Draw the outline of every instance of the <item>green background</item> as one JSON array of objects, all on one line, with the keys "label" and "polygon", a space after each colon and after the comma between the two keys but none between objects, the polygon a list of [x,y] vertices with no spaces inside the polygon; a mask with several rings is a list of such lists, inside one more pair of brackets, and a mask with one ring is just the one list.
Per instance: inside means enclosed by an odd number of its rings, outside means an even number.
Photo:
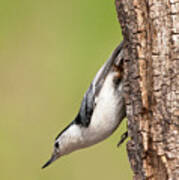
[{"label": "green background", "polygon": [[100,179],[104,180],[115,179],[120,179],[124,180],[131,179],[132,175],[128,162],[125,143],[118,149],[116,145],[125,129],[125,121],[122,125],[113,135],[105,141],[97,145],[90,148],[77,151],[60,159],[46,169],[41,171],[41,167],[47,160],[51,154],[55,137],[67,124],[73,120],[79,108],[83,95],[97,71],[109,56],[112,51],[122,39],[120,27],[116,15],[114,1],[104,0],[28,0],[1,0],[0,9],[0,102],[0,170],[0,180],[53,180],[83,180]]}]

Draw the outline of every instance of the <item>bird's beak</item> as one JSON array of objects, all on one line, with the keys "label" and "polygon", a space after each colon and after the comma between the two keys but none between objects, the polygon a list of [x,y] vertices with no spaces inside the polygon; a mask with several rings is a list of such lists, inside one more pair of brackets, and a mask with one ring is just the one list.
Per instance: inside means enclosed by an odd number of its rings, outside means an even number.
[{"label": "bird's beak", "polygon": [[42,167],[42,169],[46,168],[48,166],[58,158],[56,154],[52,154],[51,158],[46,162],[48,163],[45,163]]}]

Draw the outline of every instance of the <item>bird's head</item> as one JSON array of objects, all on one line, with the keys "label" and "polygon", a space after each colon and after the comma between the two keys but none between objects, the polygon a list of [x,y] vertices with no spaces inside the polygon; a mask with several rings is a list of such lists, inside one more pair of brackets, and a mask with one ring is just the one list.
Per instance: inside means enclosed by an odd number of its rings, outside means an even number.
[{"label": "bird's head", "polygon": [[61,155],[60,150],[59,143],[57,140],[54,145],[54,149],[50,159],[43,165],[42,169],[47,167],[48,166],[53,162],[58,159]]},{"label": "bird's head", "polygon": [[78,125],[72,124],[71,125],[64,129],[57,137],[54,144],[54,149],[50,159],[45,164],[42,168],[44,168],[48,166],[53,162],[63,155],[71,153],[71,152],[80,148],[82,143],[81,133],[81,129]]}]

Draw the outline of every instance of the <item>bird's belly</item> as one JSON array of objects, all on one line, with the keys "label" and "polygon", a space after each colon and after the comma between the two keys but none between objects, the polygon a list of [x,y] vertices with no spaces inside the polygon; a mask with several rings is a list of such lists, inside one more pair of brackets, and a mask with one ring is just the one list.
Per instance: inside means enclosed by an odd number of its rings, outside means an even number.
[{"label": "bird's belly", "polygon": [[121,121],[121,117],[123,117],[124,113],[125,112],[123,108],[124,106],[124,102],[122,96],[119,96],[117,90],[109,88],[105,88],[105,91],[102,91],[98,101],[97,106],[94,111],[92,117],[90,124],[86,129],[82,132],[84,141],[84,146],[89,146],[93,144],[95,144],[103,140],[112,134],[116,128],[117,128]]},{"label": "bird's belly", "polygon": [[96,121],[95,123],[91,123],[86,132],[85,130],[84,137],[86,143],[90,145],[97,143],[100,141],[104,140],[106,138],[111,135],[118,126],[120,122],[119,119],[118,113],[117,111],[115,112],[110,116],[110,114],[109,113],[104,111],[100,116],[98,115],[97,119],[94,117]]}]

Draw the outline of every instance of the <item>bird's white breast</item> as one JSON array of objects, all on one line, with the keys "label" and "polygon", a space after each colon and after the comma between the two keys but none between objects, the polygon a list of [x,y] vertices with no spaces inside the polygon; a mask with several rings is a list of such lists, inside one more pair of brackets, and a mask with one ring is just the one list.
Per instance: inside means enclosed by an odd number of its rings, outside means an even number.
[{"label": "bird's white breast", "polygon": [[114,77],[116,74],[116,72],[110,72],[106,79],[98,97],[96,100],[96,106],[93,112],[93,113],[90,124],[87,128],[82,128],[82,136],[84,144],[82,145],[87,146],[89,146],[98,142],[106,138],[110,135],[111,135],[113,131],[117,128],[119,124],[121,119],[120,116],[121,109],[123,106],[123,100],[122,96],[119,96],[119,93],[121,93],[121,88],[123,88],[119,86],[118,89],[115,89],[114,82]]},{"label": "bird's white breast", "polygon": [[119,93],[122,93],[122,85],[119,85],[119,87],[115,87],[114,82],[114,78],[116,74],[115,72],[110,72],[106,78],[101,90],[96,100],[96,106],[93,112],[90,123],[88,127],[84,127],[77,124],[73,124],[62,134],[58,140],[60,145],[61,153],[62,154],[67,154],[73,151],[78,149],[87,147],[97,143],[103,140],[112,134],[116,128],[117,128],[121,121],[124,115],[124,103],[122,94],[119,95]]}]

